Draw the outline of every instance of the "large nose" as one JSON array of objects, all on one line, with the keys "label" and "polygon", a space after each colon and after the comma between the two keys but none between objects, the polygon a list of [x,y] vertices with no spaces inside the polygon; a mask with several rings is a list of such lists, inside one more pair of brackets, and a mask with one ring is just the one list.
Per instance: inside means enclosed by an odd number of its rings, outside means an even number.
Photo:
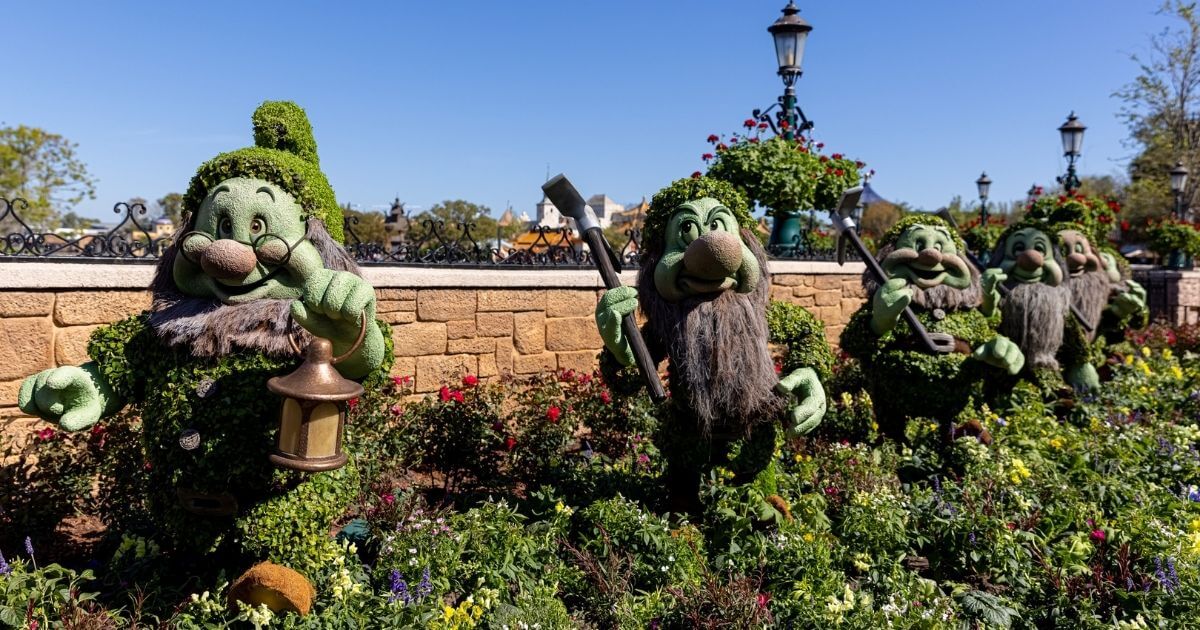
[{"label": "large nose", "polygon": [[253,251],[249,246],[230,239],[222,239],[214,242],[204,249],[200,257],[200,264],[205,273],[215,278],[222,279],[240,279],[248,275],[256,266],[256,258]]},{"label": "large nose", "polygon": [[1017,257],[1017,266],[1023,270],[1032,272],[1041,268],[1044,263],[1044,255],[1036,250],[1027,249],[1021,252]]},{"label": "large nose", "polygon": [[683,264],[689,274],[708,280],[717,280],[733,276],[742,264],[742,244],[738,237],[724,231],[711,231],[693,241],[684,252]]},{"label": "large nose", "polygon": [[1067,256],[1066,260],[1068,268],[1071,271],[1079,270],[1085,267],[1088,261],[1087,257],[1083,254],[1079,253],[1073,253]]},{"label": "large nose", "polygon": [[938,250],[932,248],[928,248],[919,252],[916,262],[925,266],[932,267],[942,262],[942,253]]}]

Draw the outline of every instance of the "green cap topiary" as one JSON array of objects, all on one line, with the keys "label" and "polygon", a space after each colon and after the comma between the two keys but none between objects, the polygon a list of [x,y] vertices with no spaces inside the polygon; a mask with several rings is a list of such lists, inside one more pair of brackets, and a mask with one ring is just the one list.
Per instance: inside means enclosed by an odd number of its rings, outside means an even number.
[{"label": "green cap topiary", "polygon": [[893,245],[905,230],[916,224],[941,227],[946,229],[952,235],[956,247],[960,253],[966,251],[966,245],[958,232],[953,227],[940,217],[933,214],[923,213],[912,213],[901,218],[884,234],[879,243],[880,246],[887,245]]},{"label": "green cap topiary", "polygon": [[756,223],[750,213],[748,203],[745,196],[729,183],[709,177],[693,177],[676,180],[653,196],[645,219],[641,244],[644,252],[660,252],[664,246],[666,225],[675,209],[687,202],[707,197],[715,199],[732,211],[742,228],[753,229]]},{"label": "green cap topiary", "polygon": [[196,212],[212,187],[227,179],[238,177],[258,178],[270,181],[293,195],[301,206],[304,218],[315,217],[322,221],[330,235],[338,242],[343,242],[343,226],[342,213],[329,182],[320,169],[316,145],[310,123],[303,109],[290,101],[266,101],[257,108],[252,117],[256,146],[223,153],[201,165],[191,181],[183,200],[183,211],[192,214]]}]

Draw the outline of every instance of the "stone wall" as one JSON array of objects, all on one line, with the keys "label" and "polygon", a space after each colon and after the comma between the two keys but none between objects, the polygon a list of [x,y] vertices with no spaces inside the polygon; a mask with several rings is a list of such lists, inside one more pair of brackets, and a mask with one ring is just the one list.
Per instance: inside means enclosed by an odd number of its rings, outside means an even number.
[{"label": "stone wall", "polygon": [[[394,374],[414,376],[418,391],[433,391],[458,372],[470,372],[486,377],[503,373],[530,374],[560,369],[591,370],[602,343],[593,324],[593,308],[603,291],[598,274],[589,270],[447,269],[368,266],[363,273],[377,289],[379,317],[392,325],[397,359]],[[15,415],[17,391],[23,378],[49,367],[86,362],[86,344],[92,329],[146,309],[150,300],[147,289],[154,268],[147,264],[87,262],[0,262],[0,414]],[[828,338],[835,343],[846,320],[862,304],[861,262],[839,267],[835,263],[773,262],[772,298],[801,304],[825,321]],[[621,279],[632,285],[636,273],[627,270]]]},{"label": "stone wall", "polygon": [[1200,323],[1200,271],[1185,271],[1146,267],[1135,268],[1134,277],[1147,291],[1147,298],[1152,320],[1166,322],[1173,325],[1196,324]]}]

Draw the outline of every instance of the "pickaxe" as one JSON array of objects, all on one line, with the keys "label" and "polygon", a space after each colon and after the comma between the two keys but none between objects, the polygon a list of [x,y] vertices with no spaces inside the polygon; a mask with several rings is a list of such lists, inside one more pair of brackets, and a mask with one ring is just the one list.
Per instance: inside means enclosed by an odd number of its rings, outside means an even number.
[{"label": "pickaxe", "polygon": [[[846,243],[851,242],[871,274],[881,287],[889,280],[876,259],[868,250],[858,235],[852,213],[858,203],[863,191],[863,187],[857,186],[843,191],[833,223],[839,234],[837,244],[837,258],[839,265],[844,264]],[[931,354],[946,354],[956,351],[956,342],[952,335],[945,333],[929,333],[921,323],[910,306],[906,306],[901,314],[911,329]]]},{"label": "pickaxe", "polygon": [[[542,188],[547,197],[562,214],[574,220],[577,228],[590,249],[593,259],[601,275],[606,288],[611,289],[622,285],[617,274],[621,267],[621,262],[604,236],[595,214],[574,186],[562,173],[543,184]],[[651,357],[634,316],[631,312],[625,316],[622,322],[622,329],[634,355],[637,364],[648,383],[650,395],[655,402],[660,402],[667,397],[658,373],[657,366]]]},{"label": "pickaxe", "polygon": [[[1094,326],[1085,319],[1082,314],[1074,304],[1070,304],[1070,310],[1073,316],[1088,333],[1094,332]],[[936,214],[946,222],[955,231],[959,230],[957,224],[951,213],[947,207],[943,207],[938,210]],[[966,257],[977,270],[982,273],[986,268],[976,255],[968,249],[964,248]],[[1000,282],[997,287],[1002,297],[1006,297],[1010,294],[1011,289]]]}]

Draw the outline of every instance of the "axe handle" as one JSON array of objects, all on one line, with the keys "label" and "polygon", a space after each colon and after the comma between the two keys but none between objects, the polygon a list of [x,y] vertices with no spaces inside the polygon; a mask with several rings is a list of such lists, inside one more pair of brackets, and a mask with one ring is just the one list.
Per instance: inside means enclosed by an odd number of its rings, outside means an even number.
[{"label": "axe handle", "polygon": [[[648,384],[650,396],[656,403],[661,402],[667,397],[657,370],[657,366],[649,353],[633,313],[626,315],[622,321],[622,329],[634,354],[635,360]],[[584,231],[583,236],[592,254],[606,288],[611,289],[622,285],[614,268],[604,236],[599,228],[592,228]]]},{"label": "axe handle", "polygon": [[[841,232],[854,246],[859,255],[878,284],[882,287],[889,280],[875,257],[868,251],[858,234],[853,228],[848,227]],[[944,351],[938,347],[916,316],[911,307],[906,306],[902,312],[902,316],[925,347],[932,354],[942,354]]]},{"label": "axe handle", "polygon": [[[1085,330],[1086,332],[1091,333],[1095,331],[1095,326],[1086,320],[1084,316],[1074,304],[1070,304],[1070,311],[1072,315]],[[968,258],[973,265],[981,272],[986,270],[982,263],[973,253],[967,252]],[[1002,283],[998,285],[999,291],[1003,297],[1007,297],[1012,290]]]}]

